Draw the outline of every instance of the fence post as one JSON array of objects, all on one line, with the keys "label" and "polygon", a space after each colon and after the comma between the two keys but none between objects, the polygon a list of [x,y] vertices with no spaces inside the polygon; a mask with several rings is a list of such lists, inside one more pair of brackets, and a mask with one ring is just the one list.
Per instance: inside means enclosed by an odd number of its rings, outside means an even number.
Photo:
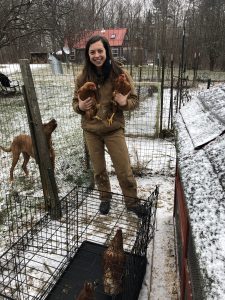
[{"label": "fence post", "polygon": [[172,128],[173,126],[173,54],[171,54],[171,80],[170,95],[170,105],[169,112],[168,125],[168,129]]},{"label": "fence post", "polygon": [[211,88],[210,87],[211,82],[211,78],[210,77],[207,81],[207,89]]},{"label": "fence post", "polygon": [[60,202],[58,196],[57,188],[54,175],[53,167],[51,163],[48,148],[46,139],[42,129],[42,122],[40,112],[36,95],[31,71],[28,59],[22,59],[18,62],[20,62],[21,71],[24,83],[23,90],[23,94],[25,102],[28,119],[31,135],[35,156],[36,161],[39,167],[45,201],[47,205],[46,205],[50,210],[50,214],[52,219],[57,219],[61,217],[61,211]]},{"label": "fence post", "polygon": [[138,86],[137,91],[138,100],[140,101],[140,97],[141,87],[140,83],[142,80],[142,67],[140,64],[138,67],[139,72],[138,73],[138,84],[139,82]]},{"label": "fence post", "polygon": [[162,71],[161,86],[161,106],[160,121],[160,134],[162,133],[162,129],[163,113],[163,105],[164,89],[164,81],[165,65],[165,58],[163,54],[162,59]]},{"label": "fence post", "polygon": [[197,55],[195,51],[194,55],[193,70],[193,85],[195,88],[197,76]]},{"label": "fence post", "polygon": [[185,70],[184,65],[184,60],[185,44],[185,19],[184,21],[183,26],[182,41],[181,56],[181,60],[180,77],[180,88],[179,93],[180,91],[180,95],[179,110],[181,107],[181,102],[183,102],[183,82]]}]

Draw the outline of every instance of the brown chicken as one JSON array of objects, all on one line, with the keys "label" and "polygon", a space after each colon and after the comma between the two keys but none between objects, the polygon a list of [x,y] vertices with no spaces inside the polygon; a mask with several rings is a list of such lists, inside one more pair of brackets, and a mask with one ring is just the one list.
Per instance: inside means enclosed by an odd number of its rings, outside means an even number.
[{"label": "brown chicken", "polygon": [[121,93],[122,95],[126,95],[130,92],[131,88],[130,82],[129,81],[124,73],[123,73],[119,75],[118,78],[115,79],[114,86],[114,93]]},{"label": "brown chicken", "polygon": [[[113,96],[117,95],[115,94],[117,93],[121,93],[122,95],[126,95],[130,92],[131,88],[130,82],[129,81],[124,73],[121,73],[115,80],[114,85],[114,89]],[[113,122],[113,118],[115,114],[117,107],[117,102],[113,100],[112,102],[113,108],[113,112],[110,118],[108,118],[108,122],[110,126]]]},{"label": "brown chicken", "polygon": [[79,297],[75,297],[75,300],[93,300],[95,299],[94,294],[94,285],[90,282],[85,281],[84,285],[78,296]]},{"label": "brown chicken", "polygon": [[123,276],[125,268],[125,254],[123,248],[123,241],[122,230],[119,228],[116,233],[114,237],[110,243],[107,249],[104,251],[103,256],[103,280],[104,292],[107,294],[112,295],[116,295],[122,292],[123,288]]},{"label": "brown chicken", "polygon": [[78,89],[78,94],[81,100],[84,100],[88,98],[89,97],[91,97],[93,101],[93,104],[91,109],[85,112],[85,117],[86,115],[87,119],[93,119],[97,112],[97,104],[96,93],[97,89],[95,83],[93,82],[86,82],[83,86]]}]

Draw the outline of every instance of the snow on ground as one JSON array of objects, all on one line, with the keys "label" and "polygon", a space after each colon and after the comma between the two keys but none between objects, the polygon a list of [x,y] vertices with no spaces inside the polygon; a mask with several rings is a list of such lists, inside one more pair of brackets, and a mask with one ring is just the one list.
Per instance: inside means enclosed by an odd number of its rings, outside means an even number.
[{"label": "snow on ground", "polygon": [[[159,195],[156,219],[156,228],[154,240],[150,242],[148,249],[148,263],[145,277],[140,295],[138,300],[161,300],[178,299],[178,290],[179,290],[177,281],[174,237],[173,214],[174,188],[174,177],[156,176],[150,176],[152,177],[137,178],[138,192],[138,198],[146,199],[149,195],[155,189],[156,185],[159,187]],[[115,176],[111,176],[112,189],[116,192],[121,193],[118,181]]]},{"label": "snow on ground", "polygon": [[[138,193],[138,197],[145,200],[154,190],[157,184],[159,188],[159,193],[155,238],[150,242],[147,255],[148,263],[146,270],[146,274],[140,295],[138,300],[146,300],[150,299],[152,300],[177,299],[177,283],[174,244],[173,210],[174,188],[174,176],[152,176],[148,175],[143,177],[137,177]],[[113,192],[117,193],[121,193],[121,191],[116,176],[110,176],[111,183]]]},{"label": "snow on ground", "polygon": [[[173,210],[174,188],[174,177],[165,175],[161,176],[152,176],[147,173],[144,177],[136,177],[138,185],[138,198],[146,199],[153,191],[157,185],[159,188],[159,196],[157,212],[157,218],[155,236],[154,240],[150,242],[148,249],[148,263],[142,289],[140,295],[139,300],[158,300],[177,299],[178,288],[177,283],[174,244]],[[143,153],[143,161],[140,162],[146,165],[150,169],[152,174],[160,173],[162,165],[162,157],[164,157],[173,170],[175,157],[172,143],[164,147],[163,142],[160,140],[153,145],[151,140],[147,139],[145,140],[141,139],[137,145],[137,139],[135,139],[135,145],[129,143],[128,147],[131,155],[131,161],[136,159],[134,154],[132,157],[132,151],[137,150],[152,149],[152,151]],[[115,176],[111,176],[112,191],[115,192],[121,193],[118,182]],[[6,66],[2,69],[0,69],[3,73],[9,74],[9,71]],[[150,118],[150,116],[146,113],[146,119],[154,120],[154,117]],[[153,98],[154,102],[153,101],[154,106],[157,106],[157,102],[155,98]],[[154,122],[148,125],[154,128]],[[50,91],[47,92],[49,98],[51,95]],[[67,99],[67,94],[64,93],[64,98]],[[142,130],[144,130],[143,124],[140,124]],[[158,149],[156,157],[154,150]],[[173,153],[169,158],[168,153]],[[31,69],[37,66],[31,65]],[[10,74],[12,74],[12,68],[10,68]],[[15,73],[19,71],[15,67]],[[150,164],[153,160],[155,165]],[[144,144],[148,142],[148,147]],[[56,114],[60,116],[62,114],[58,113]],[[138,120],[136,120],[137,124],[139,125]],[[170,146],[171,150],[167,151]],[[143,110],[147,110],[144,106]],[[63,128],[66,126],[63,123]]]},{"label": "snow on ground", "polygon": [[198,260],[198,265],[190,266],[190,274],[192,274],[192,268],[197,275],[199,273],[202,283],[195,279],[194,283],[201,293],[207,295],[207,299],[225,299],[225,289],[224,285],[225,275],[224,270],[225,252],[224,233],[225,215],[224,198],[225,200],[224,183],[225,170],[224,163],[224,149],[225,145],[224,134],[224,119],[225,115],[224,104],[224,83],[223,85],[212,88],[195,99],[182,108],[176,118],[175,127],[178,133],[177,138],[178,162],[180,175],[183,186],[190,226],[189,235],[193,245],[192,257],[196,256]]},{"label": "snow on ground", "polygon": [[[177,299],[179,294],[179,288],[176,271],[176,262],[174,236],[173,215],[174,187],[174,177],[170,176],[157,176],[148,174],[142,178],[137,176],[138,190],[138,196],[141,198],[146,199],[155,188],[157,184],[159,188],[159,198],[158,203],[156,228],[154,240],[151,241],[148,248],[148,263],[145,277],[140,295],[138,300],[162,300]],[[115,176],[111,176],[112,191],[121,193],[118,182]],[[156,162],[157,158],[145,153],[145,158],[146,162],[150,161],[152,156]],[[9,74],[9,71],[6,66],[0,69],[3,73]],[[146,148],[141,144],[146,142],[146,141],[141,140],[138,149],[142,149]],[[131,148],[128,150],[132,150],[133,145],[127,145]],[[10,68],[10,74],[12,74],[12,68]],[[150,124],[153,128],[154,123]],[[35,68],[36,66],[32,65],[31,67]],[[18,72],[15,67],[15,73]],[[49,91],[47,95],[51,95]],[[163,152],[163,156],[165,156],[164,151]],[[2,173],[2,175],[7,176]]]},{"label": "snow on ground", "polygon": [[[0,67],[0,72],[4,73],[6,75],[10,75],[17,72],[21,72],[20,69],[20,65],[18,64],[1,64]],[[31,70],[38,69],[43,69],[44,66],[48,67],[47,63],[46,65],[40,64],[30,64],[30,66]]]}]

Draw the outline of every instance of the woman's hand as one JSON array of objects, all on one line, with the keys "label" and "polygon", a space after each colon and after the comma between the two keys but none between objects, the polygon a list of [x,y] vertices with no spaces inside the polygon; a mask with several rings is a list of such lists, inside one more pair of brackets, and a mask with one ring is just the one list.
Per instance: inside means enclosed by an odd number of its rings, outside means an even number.
[{"label": "woman's hand", "polygon": [[114,99],[120,106],[124,106],[127,105],[127,97],[129,96],[129,92],[127,95],[122,95],[121,93],[115,92],[114,95]]},{"label": "woman's hand", "polygon": [[88,99],[82,100],[80,99],[78,95],[78,105],[80,110],[82,111],[86,111],[91,109],[93,104],[93,101],[91,97],[86,98]]}]

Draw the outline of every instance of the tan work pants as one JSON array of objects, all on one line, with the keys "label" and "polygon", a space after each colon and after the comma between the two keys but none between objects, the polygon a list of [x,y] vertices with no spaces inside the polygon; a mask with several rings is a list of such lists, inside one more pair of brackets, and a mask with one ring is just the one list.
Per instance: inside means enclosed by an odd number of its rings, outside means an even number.
[{"label": "tan work pants", "polygon": [[104,135],[100,135],[90,132],[84,131],[84,135],[92,164],[94,171],[95,182],[99,190],[103,192],[100,197],[102,201],[108,201],[111,197],[111,190],[109,178],[106,168],[105,153],[104,146],[105,144],[109,153],[117,176],[121,189],[125,199],[126,206],[129,207],[133,206],[138,203],[137,194],[137,186],[135,178],[134,178],[130,163],[129,155],[126,143],[123,129],[119,129],[111,133],[108,133]]}]

